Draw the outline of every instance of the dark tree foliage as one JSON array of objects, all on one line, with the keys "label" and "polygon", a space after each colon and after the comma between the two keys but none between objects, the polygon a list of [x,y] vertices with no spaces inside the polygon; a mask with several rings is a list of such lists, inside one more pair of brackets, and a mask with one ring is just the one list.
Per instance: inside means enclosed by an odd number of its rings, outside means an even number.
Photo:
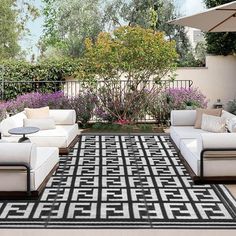
[{"label": "dark tree foliage", "polygon": [[[231,55],[235,53],[236,53],[236,33],[232,32],[228,32],[216,33],[210,32],[212,33],[206,33],[207,48],[207,52],[211,54],[218,55]],[[216,7],[216,6],[228,3],[233,2],[232,0],[204,0],[205,3],[208,8]]]}]

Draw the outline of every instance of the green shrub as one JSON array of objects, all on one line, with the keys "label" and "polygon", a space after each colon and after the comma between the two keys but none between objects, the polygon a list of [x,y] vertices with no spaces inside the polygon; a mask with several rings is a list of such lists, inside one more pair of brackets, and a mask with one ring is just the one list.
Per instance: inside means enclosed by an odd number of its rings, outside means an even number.
[{"label": "green shrub", "polygon": [[[50,60],[42,61],[36,64],[32,64],[24,61],[3,61],[0,63],[2,67],[0,81],[0,83],[3,78],[6,82],[4,85],[4,99],[7,100],[14,98],[18,95],[35,91],[42,92],[49,92],[60,91],[62,88],[62,83],[53,83],[27,83],[31,81],[64,81],[66,77],[71,76],[78,68],[80,64],[79,60],[70,59],[66,59],[54,60]],[[13,82],[22,82],[26,80],[26,83],[15,83]]]}]

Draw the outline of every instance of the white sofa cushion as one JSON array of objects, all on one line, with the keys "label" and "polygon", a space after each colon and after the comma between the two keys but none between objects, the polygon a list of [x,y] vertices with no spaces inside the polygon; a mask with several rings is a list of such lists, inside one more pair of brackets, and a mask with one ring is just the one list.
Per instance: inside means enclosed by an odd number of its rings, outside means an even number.
[{"label": "white sofa cushion", "polygon": [[65,148],[69,146],[69,145],[78,134],[79,133],[77,124],[73,124],[75,125],[57,125],[55,129],[49,130],[40,130],[39,132],[26,136],[29,137],[32,143],[36,143],[38,145],[36,146],[47,147],[54,147]]},{"label": "white sofa cushion", "polygon": [[193,170],[195,174],[199,175],[199,164],[200,156],[198,152],[197,151],[197,140],[195,139],[185,139],[181,141],[180,147],[180,151],[182,155],[187,162],[190,166],[192,170]]},{"label": "white sofa cushion", "polygon": [[197,139],[199,134],[204,133],[208,133],[210,132],[199,129],[196,129],[192,126],[171,126],[170,129],[170,135],[172,139],[175,143],[178,148],[180,149],[180,143],[182,139]]},{"label": "white sofa cushion", "polygon": [[196,110],[172,110],[171,113],[171,125],[174,126],[194,126],[195,121],[196,117]]},{"label": "white sofa cushion", "polygon": [[225,133],[226,131],[226,118],[203,114],[202,117],[201,129],[207,131],[217,133]]},{"label": "white sofa cushion", "polygon": [[76,122],[76,114],[75,110],[65,110],[59,109],[61,110],[54,109],[53,110],[49,110],[49,117],[53,118],[55,121],[56,125],[74,125]]},{"label": "white sofa cushion", "polygon": [[[33,143],[40,147],[52,147],[65,148],[69,146],[69,145],[79,133],[78,124],[73,124],[75,125],[65,125],[61,126],[57,125],[55,129],[49,130],[40,130],[39,132],[32,134],[26,136],[31,140],[32,144]],[[16,135],[12,135],[9,137],[3,137],[3,140],[10,142],[18,142],[20,136]]]},{"label": "white sofa cushion", "polygon": [[54,119],[50,118],[46,118],[42,119],[25,119],[23,120],[24,126],[25,127],[36,127],[40,129],[41,130],[55,129],[56,127],[55,128],[55,123]]},{"label": "white sofa cushion", "polygon": [[[47,176],[53,168],[59,161],[59,159],[58,148],[39,147],[36,152],[37,152],[36,162],[35,169],[31,170],[31,191],[37,190]],[[14,170],[3,170],[5,171],[0,171],[0,191],[26,191],[26,174],[24,171]]]},{"label": "white sofa cushion", "polygon": [[36,166],[34,172],[34,173],[32,176],[32,181],[34,184],[35,185],[31,185],[34,190],[37,190],[38,188],[50,172],[57,163],[59,163],[59,150],[58,148],[50,147],[38,147],[37,150],[37,159]]}]

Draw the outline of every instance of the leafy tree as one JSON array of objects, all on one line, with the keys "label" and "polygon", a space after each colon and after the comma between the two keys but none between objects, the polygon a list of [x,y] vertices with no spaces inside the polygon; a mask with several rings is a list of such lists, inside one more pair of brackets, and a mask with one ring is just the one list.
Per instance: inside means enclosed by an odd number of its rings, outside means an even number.
[{"label": "leafy tree", "polygon": [[38,15],[37,9],[33,6],[33,2],[30,0],[23,0],[21,1],[17,0],[1,0],[0,9],[1,14],[0,15],[0,60],[4,59],[8,59],[16,57],[19,53],[21,49],[18,43],[23,34],[25,34],[27,29],[26,24],[29,19],[35,19]]},{"label": "leafy tree", "polygon": [[[82,64],[78,73],[78,77],[82,80],[96,91],[99,82],[98,92],[98,96],[100,104],[101,112],[107,113],[114,120],[122,122],[130,122],[136,120],[144,110],[147,105],[151,101],[149,95],[153,89],[159,90],[161,79],[165,76],[172,78],[175,67],[175,62],[177,58],[177,54],[175,50],[175,43],[165,40],[163,33],[154,31],[150,29],[144,29],[138,26],[134,27],[127,26],[118,28],[111,33],[100,33],[95,43],[89,39],[86,40],[86,51],[82,61]],[[155,81],[150,87],[149,80]],[[125,78],[125,82],[121,82],[121,78]],[[102,83],[98,81],[103,81]]]},{"label": "leafy tree", "polygon": [[[232,32],[225,32],[215,33],[211,32],[206,34],[207,50],[208,53],[218,55],[228,55],[236,53],[236,33]],[[232,2],[232,0],[204,0],[205,3],[208,8],[214,7],[227,3]]]},{"label": "leafy tree", "polygon": [[64,54],[69,55],[73,57],[78,57],[83,53],[84,49],[84,41],[86,37],[92,38],[94,41],[96,38],[100,31],[101,32],[103,28],[102,19],[99,9],[100,0],[70,0],[66,1],[62,0],[43,0],[44,4],[45,4],[44,13],[46,20],[45,20],[43,41],[41,46],[43,52],[49,47],[55,47],[60,49]]},{"label": "leafy tree", "polygon": [[176,49],[179,55],[179,65],[182,66],[191,65],[195,65],[196,61],[193,54],[193,50],[191,46],[188,38],[185,32],[184,27],[173,25],[166,23],[170,20],[180,16],[176,9],[173,0],[128,0],[114,0],[109,2],[106,6],[105,17],[106,22],[110,23],[109,26],[112,27],[120,26],[126,24],[133,26],[138,25],[144,28],[152,28],[152,29],[165,32],[166,36],[171,40],[176,40]]},{"label": "leafy tree", "polygon": [[18,28],[17,19],[18,14],[17,11],[12,9],[13,3],[14,5],[14,0],[2,0],[0,6],[0,10],[1,14],[0,15],[0,59],[2,59],[6,58],[6,59],[15,57],[19,52],[20,51],[20,47],[18,44],[18,42],[20,31]]}]

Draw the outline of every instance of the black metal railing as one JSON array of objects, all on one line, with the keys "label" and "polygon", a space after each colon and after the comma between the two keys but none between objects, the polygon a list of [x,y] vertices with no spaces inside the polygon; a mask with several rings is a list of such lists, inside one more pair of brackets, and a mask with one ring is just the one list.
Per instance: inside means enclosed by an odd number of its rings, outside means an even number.
[{"label": "black metal railing", "polygon": [[[70,81],[6,81],[2,80],[0,83],[0,90],[1,100],[8,100],[14,98],[19,95],[32,92],[40,92],[44,93],[49,92],[63,91],[66,96],[72,97],[80,94],[84,89],[83,84],[79,81],[74,80]],[[193,85],[193,81],[189,80],[176,80],[172,81],[168,80],[162,80],[160,86],[160,87],[165,88],[189,88]],[[150,80],[146,86],[147,89],[151,88],[154,82]],[[122,88],[127,82],[126,80],[120,80],[120,87]],[[97,84],[99,88],[105,82],[101,81]]]}]

